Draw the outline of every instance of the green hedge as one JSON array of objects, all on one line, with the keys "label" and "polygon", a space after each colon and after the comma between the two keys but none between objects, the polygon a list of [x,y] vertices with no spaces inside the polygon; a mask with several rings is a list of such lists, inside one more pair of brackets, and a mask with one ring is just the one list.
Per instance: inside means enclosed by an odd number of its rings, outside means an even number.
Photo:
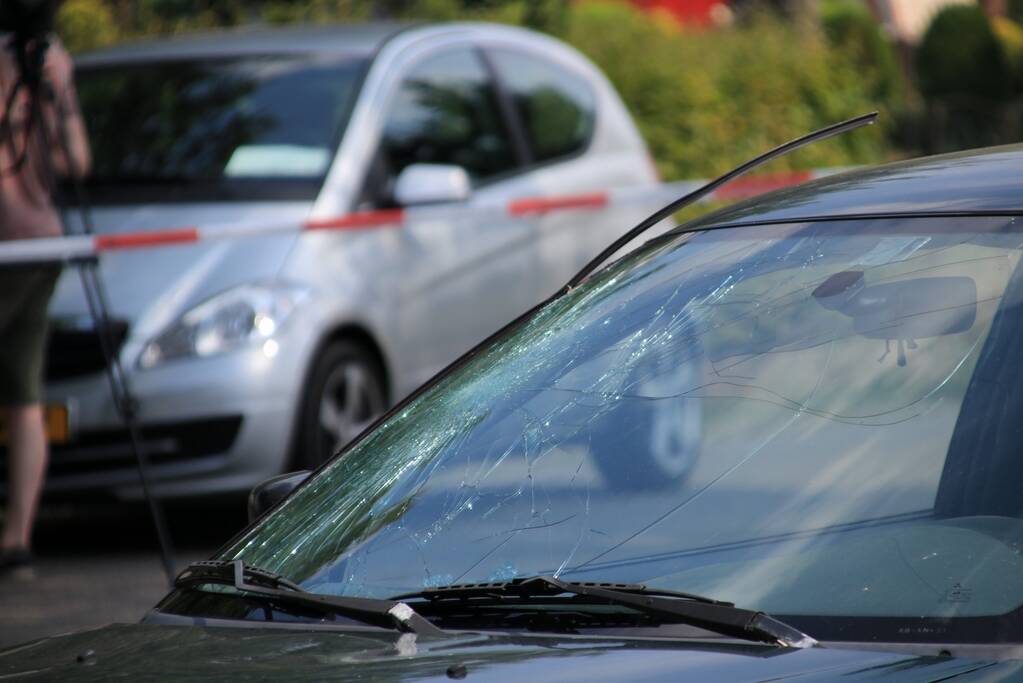
[{"label": "green hedge", "polygon": [[1013,90],[1011,68],[1005,52],[988,19],[979,7],[971,5],[952,5],[939,11],[924,34],[916,55],[919,86],[924,96],[929,98],[964,95],[992,100],[1003,100],[1011,97]]},{"label": "green hedge", "polygon": [[886,36],[881,26],[861,0],[830,0],[822,4],[820,12],[821,23],[829,44],[839,52],[838,57],[845,60],[856,69],[869,96],[889,110],[896,110],[904,106],[907,85],[903,76],[895,46]]},{"label": "green hedge", "polygon": [[[820,32],[782,22],[765,15],[754,18],[750,23],[711,32],[679,30],[675,25],[616,2],[588,2],[571,7],[566,38],[599,65],[614,83],[636,118],[665,179],[703,177],[724,171],[777,144],[829,124],[878,108],[880,102],[870,95],[854,61],[828,44]],[[888,155],[883,131],[875,127],[821,143],[775,162],[775,169],[832,166],[877,162]]]},{"label": "green hedge", "polygon": [[926,154],[1019,141],[1023,129],[1023,34],[1018,25],[1009,19],[998,19],[993,23],[978,6],[960,5],[947,7],[937,13],[925,33],[916,53],[917,77],[924,104],[910,129],[916,133],[919,142],[913,146]]},{"label": "green hedge", "polygon": [[112,12],[101,0],[67,0],[62,6],[57,19],[57,30],[69,51],[80,52],[108,45],[117,41],[119,36],[119,31]]},{"label": "green hedge", "polygon": [[1018,96],[1023,92],[1023,28],[1017,22],[1005,17],[997,17],[992,22],[992,28],[1001,46],[1007,60],[1013,81],[1014,96]]}]

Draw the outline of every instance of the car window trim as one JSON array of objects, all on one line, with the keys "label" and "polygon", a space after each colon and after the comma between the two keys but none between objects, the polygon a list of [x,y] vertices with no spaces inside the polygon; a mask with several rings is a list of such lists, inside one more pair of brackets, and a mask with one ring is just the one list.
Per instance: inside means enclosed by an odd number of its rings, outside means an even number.
[{"label": "car window trim", "polygon": [[1023,209],[967,209],[961,210],[894,211],[874,212],[860,212],[845,214],[799,215],[774,218],[762,218],[754,216],[747,220],[736,220],[718,223],[713,222],[703,223],[704,218],[712,218],[711,214],[699,217],[665,232],[662,236],[677,235],[724,229],[779,225],[812,222],[833,222],[857,220],[886,220],[903,219],[956,218],[1014,217],[1023,216]]},{"label": "car window trim", "polygon": [[[591,151],[596,137],[596,132],[601,119],[601,109],[598,93],[588,79],[580,74],[570,73],[570,70],[556,65],[555,69],[568,73],[584,86],[593,98],[593,120],[591,129],[583,145],[569,153],[548,159],[538,160],[526,130],[525,124],[516,108],[512,106],[513,115],[520,127],[530,154],[531,163],[522,168],[522,172],[532,171],[564,163],[578,159]],[[507,90],[510,104],[512,100],[510,88],[505,84],[501,71],[497,66],[491,53],[501,51],[514,53],[531,58],[548,65],[551,61],[538,53],[518,45],[496,44],[483,44],[480,49],[486,56],[487,61],[495,71],[495,78],[500,79],[503,88]]]},{"label": "car window trim", "polygon": [[339,161],[341,145],[350,128],[353,113],[361,97],[368,76],[376,55],[375,54],[363,60],[353,81],[353,89],[352,94],[339,120],[335,122],[335,131],[332,137],[332,144],[330,161],[320,181],[320,189],[322,190],[335,164]]},{"label": "car window trim", "polygon": [[473,50],[477,55],[489,75],[497,101],[499,114],[508,133],[517,162],[515,172],[521,169],[530,167],[535,161],[535,154],[529,141],[524,122],[520,118],[515,108],[511,91],[493,62],[488,52],[479,45],[474,45]]}]

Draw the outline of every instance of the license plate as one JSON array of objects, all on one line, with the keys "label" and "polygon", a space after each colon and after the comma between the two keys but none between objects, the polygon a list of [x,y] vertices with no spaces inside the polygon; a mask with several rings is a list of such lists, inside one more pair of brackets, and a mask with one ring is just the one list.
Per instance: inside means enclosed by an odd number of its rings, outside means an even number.
[{"label": "license plate", "polygon": [[[44,412],[44,419],[47,438],[50,443],[60,444],[67,443],[70,438],[70,416],[68,406],[61,404],[46,404]],[[0,444],[4,445],[8,444],[8,428],[4,419],[0,416]]]}]

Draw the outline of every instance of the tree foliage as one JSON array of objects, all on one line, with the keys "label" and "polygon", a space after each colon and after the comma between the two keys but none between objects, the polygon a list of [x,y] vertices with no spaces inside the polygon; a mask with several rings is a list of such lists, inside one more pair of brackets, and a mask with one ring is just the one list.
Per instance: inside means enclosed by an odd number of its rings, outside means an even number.
[{"label": "tree foliage", "polygon": [[108,45],[118,40],[119,30],[111,10],[100,0],[68,0],[63,5],[57,20],[57,31],[62,37],[66,46],[73,52],[80,52]]},{"label": "tree foliage", "polygon": [[895,110],[901,106],[907,85],[902,74],[895,46],[887,37],[878,21],[873,17],[864,3],[858,0],[831,0],[821,5],[821,24],[830,45],[840,52],[839,59],[844,58],[858,73],[869,96],[886,108]]},{"label": "tree foliage", "polygon": [[1012,80],[1008,59],[987,17],[979,7],[971,5],[951,5],[939,11],[925,33],[917,53],[917,70],[920,88],[925,97],[939,97],[953,95],[966,95],[994,100],[1007,99],[1012,93]]},{"label": "tree foliage", "polygon": [[[735,27],[712,32],[684,31],[669,21],[615,2],[589,2],[572,6],[567,39],[596,62],[612,80],[636,118],[663,175],[668,178],[704,176],[720,173],[764,150],[815,129],[876,108],[852,65],[829,47],[821,34],[763,15]],[[881,130],[865,130],[812,147],[776,162],[776,168],[835,166],[877,161],[885,157]]]}]

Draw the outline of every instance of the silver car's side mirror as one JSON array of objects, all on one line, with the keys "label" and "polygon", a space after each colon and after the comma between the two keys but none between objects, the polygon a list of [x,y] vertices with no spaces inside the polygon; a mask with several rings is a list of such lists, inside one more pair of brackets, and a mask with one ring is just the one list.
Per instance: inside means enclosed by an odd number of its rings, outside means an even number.
[{"label": "silver car's side mirror", "polygon": [[303,470],[279,475],[270,478],[256,485],[251,491],[248,498],[248,518],[250,522],[259,518],[268,510],[277,504],[300,484],[306,480],[312,473],[307,470]]},{"label": "silver car's side mirror", "polygon": [[397,205],[404,206],[450,202],[461,202],[469,198],[471,191],[470,179],[465,169],[454,165],[430,164],[412,164],[404,169],[396,179],[393,195]]}]

